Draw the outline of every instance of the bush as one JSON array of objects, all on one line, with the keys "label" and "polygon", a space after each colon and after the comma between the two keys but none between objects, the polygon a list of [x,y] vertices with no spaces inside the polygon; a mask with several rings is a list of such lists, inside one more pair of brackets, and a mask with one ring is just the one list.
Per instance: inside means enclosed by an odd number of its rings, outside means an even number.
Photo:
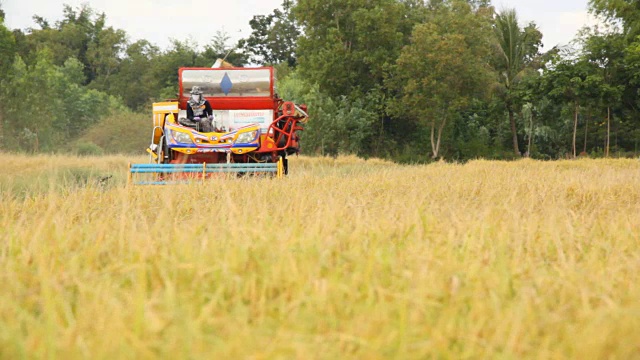
[{"label": "bush", "polygon": [[106,154],[114,154],[118,153],[125,154],[139,154],[143,153],[149,144],[152,128],[151,114],[141,113],[136,113],[128,111],[118,111],[108,116],[93,126],[81,137],[80,141],[94,144],[103,149]]},{"label": "bush", "polygon": [[90,156],[103,155],[104,153],[104,149],[92,142],[88,141],[79,141],[76,145],[76,153],[81,156]]}]

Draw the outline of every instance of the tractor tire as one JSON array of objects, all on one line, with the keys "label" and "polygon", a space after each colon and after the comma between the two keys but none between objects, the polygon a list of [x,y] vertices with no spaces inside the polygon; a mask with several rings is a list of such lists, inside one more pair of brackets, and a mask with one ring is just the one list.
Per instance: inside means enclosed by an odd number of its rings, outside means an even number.
[{"label": "tractor tire", "polygon": [[285,156],[283,159],[283,167],[285,177],[287,174],[288,176],[288,160]]}]

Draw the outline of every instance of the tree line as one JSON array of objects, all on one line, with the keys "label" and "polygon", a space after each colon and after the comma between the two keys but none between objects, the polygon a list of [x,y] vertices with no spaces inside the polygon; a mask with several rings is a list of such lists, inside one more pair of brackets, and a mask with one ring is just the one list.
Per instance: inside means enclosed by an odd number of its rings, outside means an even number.
[{"label": "tree line", "polygon": [[107,16],[85,5],[75,8],[64,5],[62,20],[53,23],[34,15],[34,27],[26,30],[8,29],[4,24],[4,14],[0,8],[0,149],[30,151],[69,151],[69,144],[87,144],[87,134],[91,132],[90,148],[108,152],[126,151],[125,140],[115,149],[96,139],[116,136],[124,137],[137,132],[111,133],[118,128],[139,128],[143,134],[150,124],[127,123],[127,119],[140,117],[139,113],[150,113],[151,102],[176,97],[179,66],[210,66],[220,57],[238,66],[272,65],[277,67],[279,96],[309,105],[312,117],[302,137],[306,154],[332,155],[346,153],[411,162],[423,162],[441,158],[462,161],[474,158],[511,159],[525,156],[542,159],[588,156],[638,156],[640,148],[640,120],[638,114],[640,83],[640,1],[590,0],[589,11],[600,19],[602,25],[583,29],[569,47],[544,49],[544,33],[533,23],[522,23],[513,9],[496,10],[489,0],[345,0],[337,2],[318,0],[286,0],[269,15],[255,15],[250,22],[251,34],[233,45],[225,32],[213,32],[210,43],[203,45],[174,39],[166,50],[146,40],[129,41],[126,31],[107,26]]}]

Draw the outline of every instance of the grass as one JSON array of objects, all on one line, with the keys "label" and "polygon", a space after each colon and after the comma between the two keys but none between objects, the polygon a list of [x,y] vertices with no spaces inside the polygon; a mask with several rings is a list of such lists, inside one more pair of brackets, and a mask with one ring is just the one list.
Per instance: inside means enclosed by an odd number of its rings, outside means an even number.
[{"label": "grass", "polygon": [[[0,180],[0,358],[246,358],[353,359],[414,358],[536,358],[624,359],[640,357],[640,162],[636,160],[521,161],[513,162],[474,161],[464,165],[438,163],[426,166],[402,166],[378,160],[292,158],[290,176],[283,180],[255,178],[221,179],[191,186],[126,187],[126,157],[87,158],[7,155]],[[108,187],[96,185],[95,179],[111,175]]]}]

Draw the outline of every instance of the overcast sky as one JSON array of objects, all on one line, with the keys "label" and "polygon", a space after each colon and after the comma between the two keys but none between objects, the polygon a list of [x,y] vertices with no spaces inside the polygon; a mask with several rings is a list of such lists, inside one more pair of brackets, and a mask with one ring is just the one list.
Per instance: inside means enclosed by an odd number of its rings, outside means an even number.
[{"label": "overcast sky", "polygon": [[[204,46],[218,30],[226,31],[233,42],[250,34],[249,22],[253,15],[267,15],[282,4],[282,0],[91,0],[0,0],[1,5],[6,14],[5,25],[12,29],[25,29],[31,27],[36,27],[32,19],[33,15],[39,15],[53,23],[62,17],[63,3],[76,7],[87,2],[93,9],[106,14],[108,25],[125,30],[129,36],[129,40],[145,39],[163,48],[167,47],[171,38],[182,40],[189,38]],[[587,0],[493,0],[494,6],[499,10],[505,8],[515,8],[523,24],[533,20],[543,32],[545,49],[549,49],[557,44],[566,44],[574,38],[577,31],[586,24],[593,24],[593,20],[587,13]]]}]

